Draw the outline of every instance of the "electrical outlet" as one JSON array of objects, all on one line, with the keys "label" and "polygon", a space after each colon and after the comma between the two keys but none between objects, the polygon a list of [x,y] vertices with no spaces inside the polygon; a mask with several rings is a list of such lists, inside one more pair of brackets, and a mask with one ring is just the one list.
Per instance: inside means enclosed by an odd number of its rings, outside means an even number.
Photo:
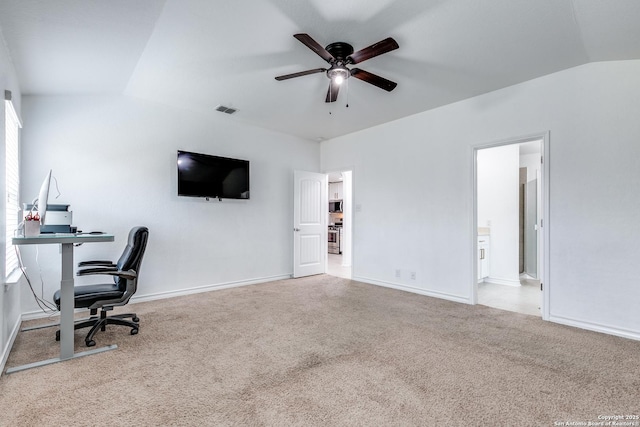
[{"label": "electrical outlet", "polygon": [[412,272],[414,271],[410,272],[410,279],[412,280],[416,280],[416,272]]},{"label": "electrical outlet", "polygon": [[401,271],[400,269],[396,269],[395,272],[395,276],[396,278],[400,278],[401,276]]}]

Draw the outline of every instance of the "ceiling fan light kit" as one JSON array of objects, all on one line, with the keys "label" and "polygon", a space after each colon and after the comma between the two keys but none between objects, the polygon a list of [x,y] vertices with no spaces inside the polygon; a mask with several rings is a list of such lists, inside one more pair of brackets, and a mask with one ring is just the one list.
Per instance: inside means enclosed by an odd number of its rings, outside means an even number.
[{"label": "ceiling fan light kit", "polygon": [[316,73],[325,72],[330,82],[325,102],[336,102],[341,83],[350,77],[354,77],[390,92],[396,87],[397,83],[358,68],[349,69],[346,65],[355,64],[399,48],[396,41],[390,37],[354,53],[354,49],[350,44],[343,42],[335,42],[323,47],[307,34],[301,33],[293,36],[331,65],[330,69],[320,68],[274,77],[279,81]]},{"label": "ceiling fan light kit", "polygon": [[328,78],[334,80],[336,84],[340,84],[350,76],[350,72],[345,66],[339,65],[335,65],[327,70],[327,74]]}]

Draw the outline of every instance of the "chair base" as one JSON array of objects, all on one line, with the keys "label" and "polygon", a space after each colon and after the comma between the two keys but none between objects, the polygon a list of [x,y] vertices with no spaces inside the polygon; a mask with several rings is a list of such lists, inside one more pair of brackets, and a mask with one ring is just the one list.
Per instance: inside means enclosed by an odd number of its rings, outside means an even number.
[{"label": "chair base", "polygon": [[[97,345],[94,339],[94,336],[98,330],[105,331],[107,325],[111,324],[116,325],[127,326],[131,328],[130,334],[133,335],[137,334],[139,330],[139,319],[135,313],[120,314],[111,316],[107,316],[107,310],[101,310],[99,318],[97,315],[97,309],[91,309],[90,313],[91,317],[85,320],[79,321],[74,324],[74,330],[90,327],[92,327],[85,338],[85,343],[88,348]],[[59,329],[56,333],[56,341],[60,341],[60,332]],[[127,320],[129,317],[131,321]]]}]

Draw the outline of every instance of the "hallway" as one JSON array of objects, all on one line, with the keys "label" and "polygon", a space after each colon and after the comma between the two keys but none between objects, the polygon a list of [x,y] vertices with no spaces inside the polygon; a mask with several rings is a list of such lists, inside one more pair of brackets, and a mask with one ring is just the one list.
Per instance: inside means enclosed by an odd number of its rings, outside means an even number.
[{"label": "hallway", "polygon": [[484,305],[509,311],[532,315],[540,317],[542,316],[540,308],[542,295],[540,289],[540,281],[521,276],[521,286],[512,286],[495,284],[488,282],[478,283],[478,304]]}]

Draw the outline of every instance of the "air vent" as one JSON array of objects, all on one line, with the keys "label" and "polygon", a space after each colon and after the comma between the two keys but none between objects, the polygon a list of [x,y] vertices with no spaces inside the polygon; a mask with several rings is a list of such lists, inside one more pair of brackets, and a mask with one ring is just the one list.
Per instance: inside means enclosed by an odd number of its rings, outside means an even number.
[{"label": "air vent", "polygon": [[233,108],[232,108],[221,105],[219,105],[216,107],[216,111],[217,111],[229,114],[233,114],[238,110]]}]

